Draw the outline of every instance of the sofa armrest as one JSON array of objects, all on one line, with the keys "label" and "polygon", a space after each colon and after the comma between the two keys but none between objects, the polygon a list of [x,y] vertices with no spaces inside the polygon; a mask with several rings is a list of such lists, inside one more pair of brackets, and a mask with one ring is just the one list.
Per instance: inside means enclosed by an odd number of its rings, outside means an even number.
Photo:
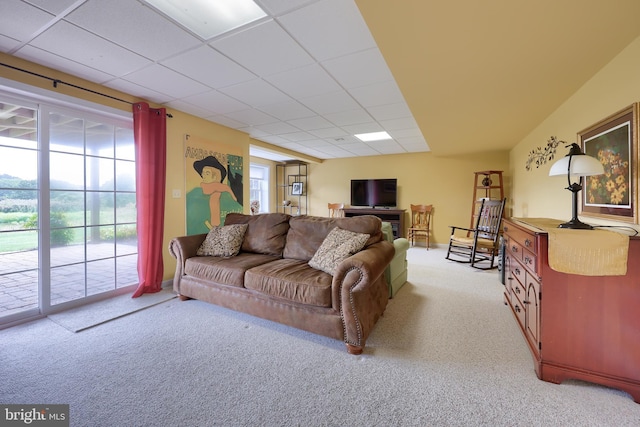
[{"label": "sofa armrest", "polygon": [[397,255],[408,250],[410,246],[409,240],[405,238],[398,238],[393,241],[393,244]]},{"label": "sofa armrest", "polygon": [[346,259],[339,265],[333,278],[332,293],[333,306],[340,309],[345,335],[345,342],[353,353],[361,352],[365,345],[366,340],[374,325],[383,312],[388,302],[388,288],[383,272],[394,257],[395,251],[393,244],[386,241],[380,241]]},{"label": "sofa armrest", "polygon": [[187,259],[196,256],[197,251],[207,235],[206,233],[202,234],[198,234],[173,238],[170,242],[169,247],[169,251],[172,256],[176,258],[177,261],[173,284],[175,292],[179,293],[180,278],[184,273],[185,264]]}]

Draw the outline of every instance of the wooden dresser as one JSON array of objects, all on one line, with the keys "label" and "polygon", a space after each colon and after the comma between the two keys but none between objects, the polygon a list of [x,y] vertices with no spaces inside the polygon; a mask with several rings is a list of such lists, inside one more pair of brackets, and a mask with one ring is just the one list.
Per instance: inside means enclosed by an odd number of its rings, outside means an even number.
[{"label": "wooden dresser", "polygon": [[548,234],[545,230],[526,223],[526,219],[504,219],[505,260],[505,303],[510,307],[530,349],[538,378],[557,384],[567,379],[576,379],[596,383],[628,392],[636,402],[640,404],[640,238],[630,238],[627,271],[625,276],[589,276],[561,273],[550,268],[548,260]]}]

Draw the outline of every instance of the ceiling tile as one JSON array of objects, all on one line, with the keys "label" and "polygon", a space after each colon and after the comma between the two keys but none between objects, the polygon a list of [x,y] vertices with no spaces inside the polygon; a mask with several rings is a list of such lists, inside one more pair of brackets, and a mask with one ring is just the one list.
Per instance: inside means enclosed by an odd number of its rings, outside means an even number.
[{"label": "ceiling tile", "polygon": [[55,16],[19,0],[2,0],[0,12],[0,34],[22,42],[28,41],[34,34],[52,20]]},{"label": "ceiling tile", "polygon": [[279,146],[284,146],[289,143],[287,140],[279,136],[271,135],[264,137],[262,140],[269,143],[274,144],[281,145]]},{"label": "ceiling tile", "polygon": [[353,155],[352,153],[345,149],[341,147],[333,146],[327,146],[323,147],[317,149],[324,153],[329,154],[336,157],[349,157]]},{"label": "ceiling tile", "polygon": [[327,128],[334,126],[328,121],[320,116],[314,116],[312,117],[302,118],[289,121],[289,123],[299,128],[299,129],[307,131],[312,130]]},{"label": "ceiling tile", "polygon": [[301,102],[309,108],[318,114],[323,115],[330,113],[340,112],[358,109],[359,105],[346,91],[340,90],[341,91],[320,94],[314,96],[301,98]]},{"label": "ceiling tile", "polygon": [[366,109],[377,121],[397,119],[402,118],[411,117],[411,113],[409,109],[405,103],[397,103],[393,104],[373,106]]},{"label": "ceiling tile", "polygon": [[207,45],[202,46],[160,62],[161,64],[191,78],[195,79],[212,88],[220,88],[248,81],[256,78],[256,75],[231,60]]},{"label": "ceiling tile", "polygon": [[[61,13],[75,4],[82,4],[85,0],[80,1],[76,0],[54,0],[56,1],[48,0],[28,0],[29,3],[34,5],[53,14],[57,15]],[[10,2],[7,0],[2,0],[3,6]]]},{"label": "ceiling tile", "polygon": [[368,123],[373,123],[374,121],[370,114],[366,111],[362,109],[356,109],[354,110],[344,111],[336,113],[330,113],[324,114],[325,118],[330,121],[334,124],[338,126],[344,126]]},{"label": "ceiling tile", "polygon": [[81,78],[101,84],[111,80],[115,77],[96,69],[88,67],[78,63],[59,56],[28,45],[26,45],[16,52],[15,56],[58,70],[72,74]]},{"label": "ceiling tile", "polygon": [[153,90],[128,81],[121,79],[117,79],[105,83],[105,86],[112,88],[131,95],[135,97],[148,100],[160,104],[164,104],[172,99],[169,95],[157,92]]},{"label": "ceiling tile", "polygon": [[139,85],[161,93],[165,93],[176,99],[182,98],[211,90],[208,87],[163,66],[155,64],[127,75],[125,79]]},{"label": "ceiling tile", "polygon": [[337,127],[333,127],[329,128],[313,130],[310,130],[309,133],[319,138],[333,139],[335,138],[348,136],[349,134],[341,128]]},{"label": "ceiling tile", "polygon": [[9,52],[13,50],[18,47],[21,43],[17,40],[14,39],[0,34],[0,51],[3,52]]},{"label": "ceiling tile", "polygon": [[119,45],[155,61],[168,57],[182,51],[200,45],[201,41],[184,30],[172,23],[149,7],[137,1],[125,0],[109,0],[109,7],[104,7],[103,1],[90,0],[68,15],[65,19]]},{"label": "ceiling tile", "polygon": [[329,147],[333,145],[321,139],[316,138],[316,139],[307,140],[298,142],[301,145],[310,148],[314,148]]},{"label": "ceiling tile", "polygon": [[301,118],[314,116],[316,114],[295,100],[289,100],[280,103],[267,105],[258,108],[260,110],[272,116],[284,121]]},{"label": "ceiling tile", "polygon": [[348,146],[344,146],[343,148],[353,154],[357,156],[370,156],[379,155],[380,153],[372,148],[363,143],[358,145]]},{"label": "ceiling tile", "polygon": [[291,132],[293,133],[281,134],[280,137],[281,137],[288,141],[293,142],[299,142],[316,138],[315,136],[310,134],[311,133],[303,132]]},{"label": "ceiling tile", "polygon": [[[304,98],[318,95],[329,92],[335,92],[341,90],[341,88],[330,75],[317,64],[307,66],[298,68],[267,77],[265,79],[284,92],[295,98]],[[313,81],[313,85],[308,83]]]},{"label": "ceiling tile", "polygon": [[275,135],[285,134],[287,133],[296,132],[298,129],[286,123],[282,122],[274,122],[276,123],[271,123],[260,125],[254,127],[259,131],[265,132],[266,134]]},{"label": "ceiling tile", "polygon": [[393,79],[393,76],[387,66],[380,52],[377,48],[372,48],[367,50],[340,57],[322,62],[322,66],[343,86],[348,89],[369,85],[386,81]]},{"label": "ceiling tile", "polygon": [[262,9],[266,11],[271,15],[280,15],[287,12],[297,9],[305,5],[319,0],[256,0],[256,3],[260,5]]},{"label": "ceiling tile", "polygon": [[220,89],[220,91],[232,97],[253,107],[257,107],[291,100],[291,98],[260,78]]},{"label": "ceiling tile", "polygon": [[235,61],[262,77],[310,64],[314,62],[313,58],[274,21],[272,20],[249,28],[243,31],[236,32],[227,37],[222,38],[210,43],[213,47]]},{"label": "ceiling tile", "polygon": [[174,100],[165,104],[167,107],[187,113],[193,115],[197,117],[204,117],[213,114],[212,112],[208,110],[181,100]]},{"label": "ceiling tile", "polygon": [[184,101],[193,105],[204,109],[212,114],[224,114],[232,112],[245,110],[251,108],[246,104],[242,103],[226,95],[214,90],[206,92],[199,93],[182,99]]},{"label": "ceiling tile", "polygon": [[401,92],[394,80],[385,81],[365,86],[361,86],[356,88],[352,88],[348,90],[349,94],[363,106],[368,107],[392,103],[405,102],[405,101]]},{"label": "ceiling tile", "polygon": [[312,4],[284,15],[276,19],[282,24],[286,31],[294,37],[316,60],[320,61],[375,47],[375,43],[358,9],[353,0],[326,0]]},{"label": "ceiling tile", "polygon": [[389,131],[405,129],[413,129],[411,128],[419,129],[415,121],[412,117],[405,117],[401,118],[386,120],[380,120],[379,123],[383,126],[385,130]]},{"label": "ceiling tile", "polygon": [[244,124],[246,126],[256,126],[264,124],[277,122],[277,120],[273,117],[254,109],[249,109],[247,110],[237,111],[224,114],[226,117]]},{"label": "ceiling tile", "polygon": [[405,151],[400,144],[393,140],[386,140],[382,141],[378,141],[366,142],[370,147],[382,154],[387,154],[404,153]]},{"label": "ceiling tile", "polygon": [[384,131],[385,129],[379,124],[375,122],[369,122],[365,123],[349,125],[345,125],[341,127],[346,131],[351,134],[356,134],[374,132]]},{"label": "ceiling tile", "polygon": [[141,68],[151,63],[149,60],[93,34],[61,20],[32,41],[31,45],[38,48],[92,68],[114,75],[119,76]]},{"label": "ceiling tile", "polygon": [[424,140],[419,128],[417,126],[409,128],[394,130],[387,131],[393,138],[397,140],[400,138],[412,138],[417,137]]},{"label": "ceiling tile", "polygon": [[247,124],[222,115],[211,116],[206,118],[215,123],[235,129],[244,129]]}]

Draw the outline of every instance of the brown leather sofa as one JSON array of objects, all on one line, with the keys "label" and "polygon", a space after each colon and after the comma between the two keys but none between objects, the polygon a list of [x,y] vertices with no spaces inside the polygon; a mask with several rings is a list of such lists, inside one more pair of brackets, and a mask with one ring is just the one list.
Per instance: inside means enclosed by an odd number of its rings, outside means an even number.
[{"label": "brown leather sofa", "polygon": [[[281,213],[250,215],[231,213],[226,216],[225,224],[248,224],[239,255],[233,257],[195,256],[207,234],[201,234],[174,238],[170,244],[170,252],[177,260],[173,285],[182,300],[197,299],[326,336],[343,340],[350,354],[361,354],[373,327],[384,311],[388,302],[389,292],[384,272],[394,256],[394,245],[383,239],[380,219],[374,216],[361,216],[346,218],[330,218],[307,216],[292,216]],[[363,249],[341,262],[333,275],[313,268],[308,264],[330,231],[335,227],[370,235]]]}]

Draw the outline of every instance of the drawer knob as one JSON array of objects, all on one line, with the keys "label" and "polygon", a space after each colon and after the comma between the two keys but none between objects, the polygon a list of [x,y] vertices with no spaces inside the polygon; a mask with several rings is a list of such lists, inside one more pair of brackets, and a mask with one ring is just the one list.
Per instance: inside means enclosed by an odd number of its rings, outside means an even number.
[{"label": "drawer knob", "polygon": [[532,264],[533,262],[531,258],[527,256],[524,259],[524,263],[527,264]]},{"label": "drawer knob", "polygon": [[524,241],[526,247],[531,247],[533,242],[527,238],[526,240],[525,238],[525,243]]},{"label": "drawer knob", "polygon": [[511,248],[512,252],[517,253],[518,251],[518,250],[517,246],[513,245]]},{"label": "drawer knob", "polygon": [[516,267],[514,271],[516,275],[521,275],[521,273],[520,269]]},{"label": "drawer knob", "polygon": [[516,286],[515,291],[517,294],[520,294],[520,289],[521,288],[517,287]]},{"label": "drawer knob", "polygon": [[519,313],[521,310],[521,308],[517,305],[515,305],[514,310]]}]

